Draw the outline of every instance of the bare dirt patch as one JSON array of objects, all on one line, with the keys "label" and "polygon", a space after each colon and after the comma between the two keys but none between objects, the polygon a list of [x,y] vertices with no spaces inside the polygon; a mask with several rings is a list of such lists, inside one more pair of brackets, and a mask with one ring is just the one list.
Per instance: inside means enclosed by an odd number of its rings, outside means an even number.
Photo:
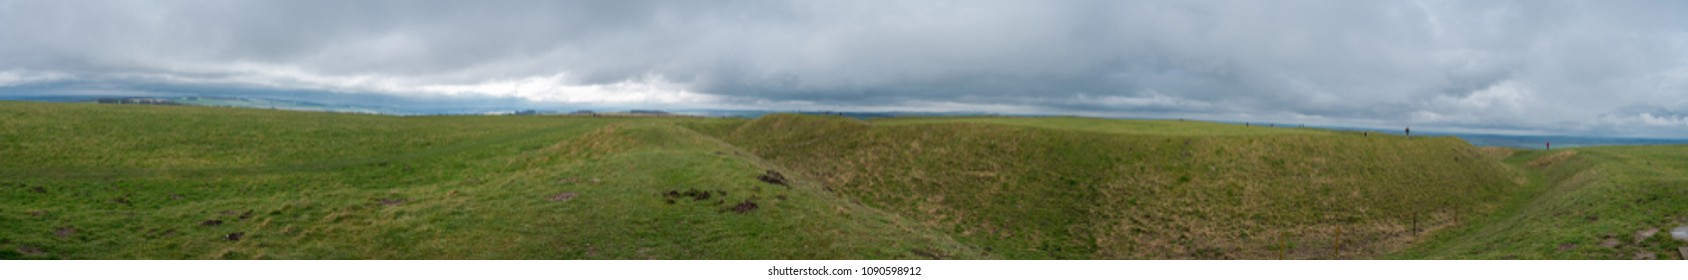
[{"label": "bare dirt patch", "polygon": [[663,195],[669,204],[673,204],[678,199],[688,197],[695,201],[699,201],[706,200],[718,195],[723,197],[727,194],[725,191],[717,190],[712,191],[710,190],[705,190],[689,189],[685,191],[672,190],[664,193]]},{"label": "bare dirt patch", "polygon": [[1600,243],[1601,248],[1602,247],[1609,248],[1615,248],[1621,244],[1616,238],[1608,238],[1604,240]]},{"label": "bare dirt patch", "polygon": [[764,174],[758,176],[758,180],[771,184],[785,186],[789,187],[789,183],[787,178],[780,173],[776,171],[772,170],[766,170]]},{"label": "bare dirt patch", "polygon": [[206,220],[201,222],[200,225],[205,226],[218,226],[224,223],[222,220],[217,220],[213,219],[211,220]]},{"label": "bare dirt patch", "polygon": [[730,208],[730,212],[731,211],[735,213],[742,214],[752,211],[760,207],[753,201],[748,199]]},{"label": "bare dirt patch", "polygon": [[1575,249],[1577,245],[1573,243],[1563,243],[1559,245],[1558,244],[1557,250],[1562,251],[1566,251],[1570,250]]},{"label": "bare dirt patch", "polygon": [[1661,230],[1658,228],[1650,228],[1646,229],[1640,230],[1634,234],[1635,242],[1639,243],[1657,234]]},{"label": "bare dirt patch", "polygon": [[550,201],[563,202],[571,200],[577,196],[578,196],[578,193],[572,192],[561,192],[563,193],[558,193],[550,196],[549,199]]},{"label": "bare dirt patch", "polygon": [[39,193],[47,193],[47,191],[44,187],[38,186],[37,186],[30,188],[31,193],[32,192]]},{"label": "bare dirt patch", "polygon": [[229,241],[238,241],[244,236],[244,232],[233,232],[235,233],[230,233],[224,236],[224,240],[225,239]]}]

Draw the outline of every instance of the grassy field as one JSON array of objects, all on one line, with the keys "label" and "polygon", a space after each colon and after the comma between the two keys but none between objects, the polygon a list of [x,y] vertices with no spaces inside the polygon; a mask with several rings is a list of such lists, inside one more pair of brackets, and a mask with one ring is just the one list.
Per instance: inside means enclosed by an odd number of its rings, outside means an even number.
[{"label": "grassy field", "polygon": [[1438,234],[1424,243],[1391,257],[1407,259],[1683,259],[1677,248],[1688,247],[1688,242],[1671,239],[1669,231],[1676,226],[1688,226],[1688,146],[1617,146],[1545,151],[1520,151],[1505,160],[1535,178],[1523,193],[1517,196],[1502,210],[1482,220]]},{"label": "grassy field", "polygon": [[[826,189],[949,232],[959,240],[1008,259],[1165,258],[1373,258],[1406,246],[1428,232],[1496,208],[1502,199],[1521,189],[1523,177],[1455,138],[1410,138],[1192,122],[1021,118],[1008,119],[944,118],[863,122],[835,117],[774,115],[747,122],[736,128],[720,124],[697,127],[769,160],[817,178]],[[1175,128],[1186,125],[1194,128],[1180,135]]]},{"label": "grassy field", "polygon": [[[0,259],[1099,259],[1636,258],[1674,258],[1668,228],[1688,221],[1688,195],[1681,185],[1688,163],[1688,147],[1608,147],[1545,152],[1473,147],[1453,137],[1426,138],[1182,121],[972,117],[855,119],[798,115],[772,115],[754,119],[473,116],[407,117],[199,107],[0,102]],[[1665,230],[1637,240],[1634,234],[1654,227]]]},{"label": "grassy field", "polygon": [[826,195],[794,173],[788,187],[759,181],[757,177],[774,168],[715,140],[674,125],[685,119],[532,117],[399,117],[191,107],[0,102],[0,203],[0,259],[553,259],[984,258],[980,253],[943,235],[892,215]]},{"label": "grassy field", "polygon": [[1097,132],[1132,135],[1197,136],[1234,136],[1298,134],[1325,135],[1343,133],[1328,130],[1293,128],[1281,128],[1258,125],[1253,126],[1216,123],[1199,121],[1129,120],[1072,117],[906,117],[875,119],[872,123],[884,125],[909,125],[966,123],[995,124]]}]

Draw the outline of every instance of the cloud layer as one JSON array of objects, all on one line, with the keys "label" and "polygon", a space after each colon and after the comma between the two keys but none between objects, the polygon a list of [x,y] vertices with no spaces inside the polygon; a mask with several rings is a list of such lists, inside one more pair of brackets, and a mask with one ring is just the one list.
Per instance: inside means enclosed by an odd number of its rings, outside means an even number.
[{"label": "cloud layer", "polygon": [[954,110],[1264,121],[1391,127],[1406,125],[1504,131],[1665,136],[1688,136],[1688,6],[1680,2],[1576,1],[1269,1],[514,1],[0,1],[0,90],[54,84],[67,89],[132,89],[144,85],[274,89],[275,94],[302,91],[402,96],[514,98],[537,104],[626,104],[665,107],[880,110]]}]

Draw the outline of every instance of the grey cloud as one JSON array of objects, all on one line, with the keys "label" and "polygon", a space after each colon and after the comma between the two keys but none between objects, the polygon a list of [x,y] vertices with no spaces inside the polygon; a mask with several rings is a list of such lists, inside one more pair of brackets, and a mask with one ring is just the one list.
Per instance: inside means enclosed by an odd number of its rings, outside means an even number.
[{"label": "grey cloud", "polygon": [[[1338,122],[1495,128],[1585,133],[1659,134],[1654,130],[1686,130],[1688,122],[1672,122],[1668,111],[1638,115],[1636,107],[1688,108],[1681,97],[1688,87],[1688,9],[1682,2],[1623,1],[846,1],[114,1],[0,1],[0,55],[1,85],[55,80],[112,81],[119,83],[214,85],[227,84],[288,90],[429,96],[452,90],[498,98],[617,94],[642,83],[672,84],[641,94],[698,103],[668,105],[706,107],[751,104],[796,104],[862,110],[953,104],[1057,114],[1203,116],[1233,120],[1317,118]],[[664,90],[704,94],[714,98],[675,97]],[[623,85],[582,94],[580,87]],[[548,90],[525,90],[536,81]]]}]

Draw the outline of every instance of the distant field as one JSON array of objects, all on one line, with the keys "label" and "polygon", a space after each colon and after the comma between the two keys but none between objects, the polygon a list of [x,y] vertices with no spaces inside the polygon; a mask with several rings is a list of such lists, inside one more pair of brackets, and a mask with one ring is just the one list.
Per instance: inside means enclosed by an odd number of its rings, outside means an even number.
[{"label": "distant field", "polygon": [[874,124],[893,125],[934,124],[951,123],[979,123],[1024,126],[1134,135],[1227,136],[1276,135],[1291,134],[1316,134],[1325,135],[1339,133],[1330,130],[1308,129],[1297,129],[1217,123],[1197,121],[1161,120],[1134,120],[1067,117],[918,117],[914,118],[886,118],[872,120]]},{"label": "distant field", "polygon": [[502,140],[513,140],[549,131],[586,129],[606,122],[594,120],[563,123],[537,118],[512,118],[498,119],[468,116],[432,117],[397,117],[370,115],[313,113],[247,109],[86,104],[41,104],[0,102],[0,114],[6,117],[0,125],[8,144],[0,150],[8,159],[0,163],[1,173],[14,173],[78,175],[126,170],[173,171],[196,169],[233,169],[259,167],[307,167],[352,162],[374,162],[398,157],[463,150]]},{"label": "distant field", "polygon": [[[1453,137],[1412,137],[1185,121],[970,117],[855,119],[781,114],[748,119],[479,116],[404,117],[203,107],[0,102],[0,259],[1181,259],[1560,258],[1627,259],[1645,255],[1668,259],[1675,247],[1688,245],[1668,238],[1668,228],[1688,222],[1688,146],[1610,147],[1535,152],[1473,147]],[[1664,231],[1637,240],[1633,234],[1655,227]]]}]

